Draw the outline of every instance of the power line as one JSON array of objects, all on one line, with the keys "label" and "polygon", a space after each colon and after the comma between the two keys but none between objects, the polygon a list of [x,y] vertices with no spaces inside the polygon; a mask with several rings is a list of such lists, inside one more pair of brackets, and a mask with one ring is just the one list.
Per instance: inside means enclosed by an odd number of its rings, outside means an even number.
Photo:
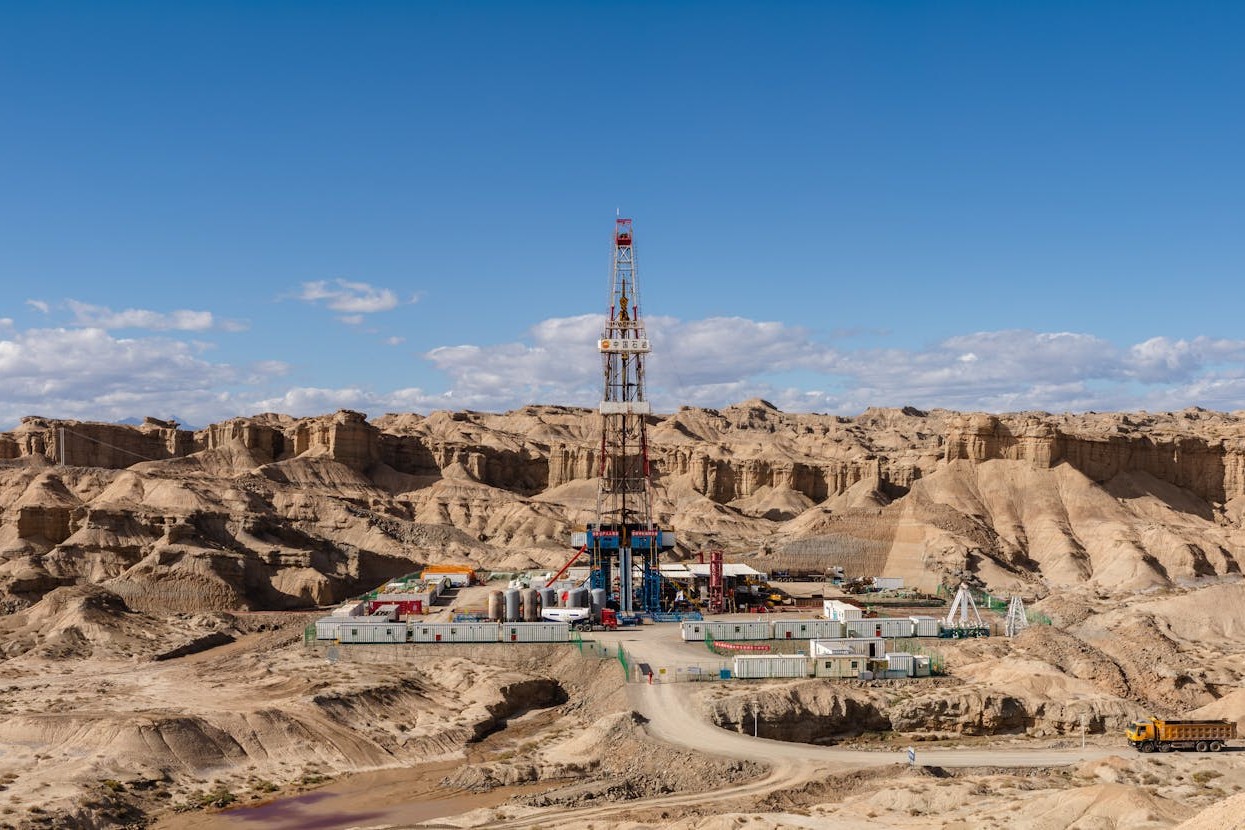
[{"label": "power line", "polygon": [[58,427],[62,434],[61,447],[61,464],[65,465],[64,445],[63,436],[65,433],[72,434],[76,436],[108,448],[149,461],[155,461],[166,460],[148,456],[138,452],[106,442],[94,437],[63,426]]}]

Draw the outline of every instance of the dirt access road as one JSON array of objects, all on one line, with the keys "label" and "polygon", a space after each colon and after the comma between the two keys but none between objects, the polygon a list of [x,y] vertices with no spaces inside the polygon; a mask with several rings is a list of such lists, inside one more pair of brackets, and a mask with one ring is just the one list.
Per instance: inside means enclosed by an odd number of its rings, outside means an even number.
[{"label": "dirt access road", "polygon": [[[726,757],[765,762],[819,762],[869,766],[908,762],[906,752],[834,748],[757,738],[719,728],[709,723],[695,701],[695,694],[705,691],[707,684],[695,683],[634,684],[627,686],[631,706],[648,720],[647,731],[659,740]],[[1123,753],[1127,747],[1052,748],[1036,745],[1032,747],[987,747],[968,749],[917,748],[917,763],[930,766],[957,767],[991,766],[1036,767],[1067,765]],[[702,644],[683,642],[679,625],[660,624],[593,635],[604,644],[624,646],[632,663],[645,662],[655,668],[702,664],[720,659],[707,653]]]},{"label": "dirt access road", "polygon": [[[722,810],[732,801],[744,810],[770,793],[795,788],[835,773],[856,769],[908,763],[907,751],[846,749],[761,739],[719,728],[708,722],[696,697],[711,687],[711,683],[629,683],[627,693],[630,706],[647,720],[645,729],[654,739],[709,754],[769,764],[770,773],[753,781],[713,789],[712,800]],[[690,792],[580,808],[508,808],[502,816],[493,815],[486,823],[493,830],[518,830],[522,828],[582,828],[587,823],[666,811],[677,814],[680,808],[695,808],[705,803],[705,792]],[[1068,765],[1122,753],[1120,747],[1054,748],[1037,745],[1028,748],[916,749],[918,765],[949,767],[1043,767]],[[702,644],[682,642],[678,626],[648,626],[640,630],[623,630],[594,635],[603,644],[615,647],[622,643],[632,662],[644,662],[673,671],[676,666],[708,663]],[[790,826],[823,827],[816,819],[783,816]]]}]

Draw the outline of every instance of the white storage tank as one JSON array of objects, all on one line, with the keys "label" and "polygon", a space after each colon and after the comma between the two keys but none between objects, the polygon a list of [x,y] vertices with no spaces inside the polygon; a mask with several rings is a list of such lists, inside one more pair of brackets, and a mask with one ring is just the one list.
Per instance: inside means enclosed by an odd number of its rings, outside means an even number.
[{"label": "white storage tank", "polygon": [[844,622],[846,634],[863,637],[904,638],[912,637],[915,623],[909,618],[877,618],[848,620]]},{"label": "white storage tank", "polygon": [[931,616],[912,616],[910,618],[914,624],[914,636],[919,637],[938,637],[940,630],[940,622],[938,618]]},{"label": "white storage tank", "polygon": [[772,622],[774,639],[809,639],[833,637],[841,637],[843,633],[843,623],[837,620],[819,619],[785,619]]},{"label": "white storage tank", "polygon": [[903,652],[889,652],[884,655],[888,663],[888,672],[901,672],[903,677],[912,677],[914,674],[914,654]]},{"label": "white storage tank", "polygon": [[885,640],[881,638],[868,638],[847,637],[810,640],[810,656],[815,657],[825,654],[841,653],[845,649],[851,653],[873,658],[879,658],[883,655],[885,648]]},{"label": "white storage tank", "polygon": [[517,622],[521,620],[521,606],[520,593],[519,589],[513,588],[505,590],[504,597],[504,620],[507,622]]},{"label": "white storage tank", "polygon": [[565,642],[569,641],[570,626],[566,623],[548,622],[520,623],[507,623],[501,626],[501,641],[506,642]]},{"label": "white storage tank", "polygon": [[523,620],[529,622],[534,622],[540,620],[539,594],[537,590],[532,588],[528,588],[521,591],[521,596]]},{"label": "white storage tank", "polygon": [[576,587],[569,590],[566,607],[571,608],[586,608],[590,607],[590,591],[586,588],[580,587]]},{"label": "white storage tank", "polygon": [[370,643],[407,643],[408,626],[404,623],[370,623],[361,621],[349,620],[341,625],[338,630],[338,642],[359,644]]},{"label": "white storage tank", "polygon": [[802,655],[739,655],[734,658],[734,677],[741,679],[786,678],[801,678],[810,676],[809,658]]}]

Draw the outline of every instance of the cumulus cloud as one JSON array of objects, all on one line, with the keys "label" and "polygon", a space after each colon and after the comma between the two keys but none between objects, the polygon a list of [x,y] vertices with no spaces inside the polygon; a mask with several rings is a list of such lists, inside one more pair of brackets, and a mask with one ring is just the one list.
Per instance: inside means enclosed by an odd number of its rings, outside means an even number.
[{"label": "cumulus cloud", "polygon": [[107,307],[71,300],[66,301],[67,308],[74,314],[74,325],[109,330],[130,328],[151,330],[204,331],[213,328],[215,321],[213,314],[209,311],[179,310],[164,312],[142,309],[129,309],[115,311]]},{"label": "cumulus cloud", "polygon": [[6,334],[0,341],[0,384],[7,391],[0,405],[0,423],[13,424],[23,415],[38,413],[50,416],[109,420],[148,414],[159,415],[174,413],[199,423],[233,413],[237,385],[265,381],[279,374],[273,364],[258,364],[245,370],[203,359],[200,345],[163,337],[116,338],[100,327],[33,329]]},{"label": "cumulus cloud", "polygon": [[393,290],[373,286],[367,283],[337,279],[330,282],[322,280],[302,283],[299,298],[309,303],[322,303],[331,310],[348,315],[361,315],[391,310],[399,304],[399,299]]},{"label": "cumulus cloud", "polygon": [[361,411],[373,417],[389,412],[426,412],[438,409],[457,408],[477,408],[470,399],[462,400],[448,393],[428,393],[419,388],[408,388],[379,392],[355,386],[337,388],[317,387],[293,387],[278,395],[251,402],[249,411],[273,411],[300,417],[322,414],[342,409]]},{"label": "cumulus cloud", "polygon": [[[655,351],[646,366],[649,397],[658,408],[671,409],[681,404],[717,407],[751,397],[763,397],[790,411],[858,412],[871,405],[902,405],[1007,411],[1034,409],[1066,410],[1179,407],[1194,404],[1241,408],[1245,373],[1245,341],[1203,338],[1187,341],[1157,337],[1123,349],[1096,335],[1075,332],[995,331],[957,335],[918,349],[846,349],[821,342],[799,327],[733,317],[686,321],[669,318],[648,318]],[[477,408],[507,409],[534,401],[592,406],[600,397],[600,357],[594,346],[601,322],[598,314],[546,320],[532,327],[526,342],[487,346],[464,345],[434,349],[426,357],[451,378],[452,395],[470,399]],[[802,377],[805,387],[774,384],[777,375]]]},{"label": "cumulus cloud", "polygon": [[[915,348],[852,348],[850,339],[822,337],[799,327],[738,317],[692,320],[658,317],[647,320],[655,351],[646,362],[647,395],[659,411],[671,411],[683,404],[714,407],[762,396],[786,410],[855,414],[872,405],[1002,411],[1037,409],[1061,411],[1132,409],[1169,410],[1198,405],[1222,409],[1245,408],[1245,341],[1207,338],[1177,339],[1157,336],[1132,344],[1116,344],[1091,333],[1014,330],[965,333]],[[595,346],[603,323],[598,313],[541,320],[515,341],[495,344],[468,343],[440,346],[423,355],[427,365],[445,376],[444,384],[373,389],[358,372],[340,379],[302,356],[304,374],[292,380],[293,367],[278,359],[259,359],[241,365],[212,361],[212,344],[184,338],[200,323],[151,312],[122,311],[77,304],[78,321],[100,320],[101,325],[21,330],[0,319],[0,381],[7,395],[0,405],[0,421],[11,424],[25,414],[102,419],[175,414],[196,425],[266,410],[308,416],[350,407],[370,414],[451,409],[510,410],[533,402],[594,407],[601,397],[602,359]],[[118,338],[105,326],[134,319],[167,326],[167,332],[146,337]],[[389,347],[402,344],[402,337],[377,337]]]}]

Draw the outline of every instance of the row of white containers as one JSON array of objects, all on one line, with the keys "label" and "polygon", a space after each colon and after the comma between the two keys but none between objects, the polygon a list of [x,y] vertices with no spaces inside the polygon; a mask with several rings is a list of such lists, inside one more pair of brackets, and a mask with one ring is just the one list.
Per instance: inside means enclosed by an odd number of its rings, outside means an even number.
[{"label": "row of white containers", "polygon": [[938,637],[940,629],[939,620],[928,615],[896,618],[848,619],[789,619],[770,621],[683,621],[681,638],[685,641],[699,641],[708,637],[714,640],[768,640],[834,638],[848,636],[889,638]]},{"label": "row of white containers", "polygon": [[569,624],[552,622],[518,623],[475,622],[457,623],[385,623],[363,618],[325,617],[316,622],[317,640],[335,640],[342,643],[360,644],[367,643],[437,643],[558,642],[569,642]]},{"label": "row of white containers", "polygon": [[[739,655],[734,657],[734,677],[742,679],[800,678],[814,676],[872,679],[876,676],[895,679],[929,675],[929,658],[904,652],[887,653],[879,659],[856,653],[849,654],[836,652],[812,656],[796,655]],[[876,672],[866,667],[871,665],[877,668]]]}]

